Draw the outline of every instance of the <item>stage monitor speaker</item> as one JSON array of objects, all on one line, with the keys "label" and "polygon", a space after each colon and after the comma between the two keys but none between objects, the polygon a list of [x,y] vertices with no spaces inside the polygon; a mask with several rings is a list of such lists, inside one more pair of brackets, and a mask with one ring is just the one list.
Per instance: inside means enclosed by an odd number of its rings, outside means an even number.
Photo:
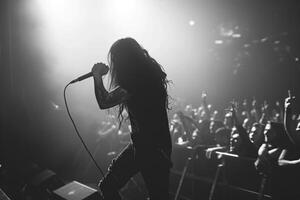
[{"label": "stage monitor speaker", "polygon": [[76,181],[73,181],[53,191],[55,197],[60,200],[100,200],[102,199],[100,193],[98,193],[98,191],[92,188],[80,183]]},{"label": "stage monitor speaker", "polygon": [[37,174],[27,183],[23,189],[23,196],[33,199],[47,199],[52,193],[50,192],[64,185],[64,183],[56,174],[56,173],[50,170],[46,169]]}]

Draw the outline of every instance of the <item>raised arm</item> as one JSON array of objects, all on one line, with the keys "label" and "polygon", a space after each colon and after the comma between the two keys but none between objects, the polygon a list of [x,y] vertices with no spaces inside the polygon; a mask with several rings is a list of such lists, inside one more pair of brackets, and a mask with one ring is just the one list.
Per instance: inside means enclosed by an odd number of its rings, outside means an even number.
[{"label": "raised arm", "polygon": [[294,101],[295,101],[295,97],[292,97],[290,96],[285,99],[284,109],[285,107],[284,116],[284,123],[285,129],[290,137],[292,133],[293,135],[293,131],[296,127],[296,124],[293,123],[292,116],[292,108],[291,108]]},{"label": "raised arm", "polygon": [[202,92],[201,97],[202,101],[202,105],[204,109],[205,113],[205,119],[210,120],[211,114],[209,107],[209,105],[207,103],[207,96],[206,92]]},{"label": "raised arm", "polygon": [[98,63],[93,66],[92,71],[94,79],[94,86],[96,99],[101,110],[102,109],[107,109],[115,106],[127,100],[128,100],[129,95],[128,95],[127,91],[120,87],[115,88],[113,91],[109,92],[105,89],[102,78],[108,71],[108,66],[102,63]]},{"label": "raised arm", "polygon": [[284,149],[284,151],[283,149],[278,159],[278,165],[281,166],[294,165],[296,165],[300,166],[300,158],[294,160],[290,160],[286,158],[286,155],[288,150]]}]

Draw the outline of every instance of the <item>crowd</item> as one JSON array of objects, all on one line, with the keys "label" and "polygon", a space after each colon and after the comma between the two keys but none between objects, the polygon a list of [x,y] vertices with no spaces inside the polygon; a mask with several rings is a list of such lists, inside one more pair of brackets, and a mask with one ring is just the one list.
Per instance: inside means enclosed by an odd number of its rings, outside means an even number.
[{"label": "crowd", "polygon": [[272,106],[265,101],[260,107],[254,98],[250,104],[246,99],[242,102],[231,102],[223,117],[218,110],[213,110],[211,105],[207,101],[206,94],[202,93],[202,105],[198,108],[194,108],[190,105],[185,106],[185,108],[175,113],[170,120],[170,128],[174,145],[195,147],[199,146],[204,147],[208,158],[216,151],[222,151],[232,153],[237,155],[252,158],[256,161],[252,164],[256,167],[258,173],[268,178],[271,186],[271,191],[272,199],[300,199],[300,193],[297,183],[300,179],[300,114],[296,108],[296,98],[290,95],[285,100],[282,107],[278,101]]},{"label": "crowd", "polygon": [[[212,160],[215,152],[226,152],[249,158],[256,161],[253,164],[259,174],[268,178],[271,186],[272,199],[300,199],[300,193],[296,184],[300,178],[300,113],[296,107],[296,98],[290,95],[284,101],[284,106],[277,101],[272,105],[265,100],[260,106],[255,98],[250,101],[246,99],[241,102],[232,101],[224,112],[212,109],[214,107],[207,102],[207,95],[203,93],[201,99],[201,107],[195,108],[191,105],[187,105],[180,109],[171,116],[169,120],[170,124],[170,130],[174,146],[201,147],[201,149],[205,149],[206,157]],[[120,150],[122,145],[130,141],[130,135],[131,127],[126,119],[119,127],[118,121],[114,119],[114,115],[109,115],[113,118],[103,123],[102,129],[97,133],[102,137],[115,137],[111,142],[111,151]]]}]

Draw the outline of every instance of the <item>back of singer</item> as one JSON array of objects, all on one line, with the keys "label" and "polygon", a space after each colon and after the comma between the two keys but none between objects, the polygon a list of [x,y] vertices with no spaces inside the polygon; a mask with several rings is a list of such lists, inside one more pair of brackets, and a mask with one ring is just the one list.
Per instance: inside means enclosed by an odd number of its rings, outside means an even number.
[{"label": "back of singer", "polygon": [[[167,114],[168,104],[168,90],[167,92],[168,81],[165,73],[159,63],[149,55],[147,51],[140,46],[137,41],[131,38],[124,38],[115,42],[110,49],[108,56],[109,67],[102,63],[98,63],[93,66],[92,71],[94,79],[95,95],[100,109],[107,109],[115,106],[119,106],[119,113],[118,117],[121,124],[123,120],[122,112],[125,108],[128,113],[132,129],[131,138],[131,143],[125,147],[119,155],[112,162],[105,177],[100,181],[99,186],[105,200],[117,200],[121,198],[118,192],[129,180],[136,173],[141,172],[147,188],[151,200],[165,200],[169,199],[169,175],[172,164],[170,159],[172,146],[169,130]],[[108,92],[103,85],[102,77],[109,72],[110,78],[110,85]]]}]

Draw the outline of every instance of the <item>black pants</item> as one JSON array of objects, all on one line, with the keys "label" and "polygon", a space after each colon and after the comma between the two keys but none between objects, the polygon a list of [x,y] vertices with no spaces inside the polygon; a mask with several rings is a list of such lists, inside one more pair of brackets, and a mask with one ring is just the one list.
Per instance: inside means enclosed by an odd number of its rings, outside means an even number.
[{"label": "black pants", "polygon": [[169,194],[168,192],[169,188],[169,176],[171,164],[170,159],[170,153],[158,149],[150,148],[143,148],[144,150],[135,148],[133,144],[129,144],[129,145],[125,147],[123,151],[119,154],[117,158],[113,160],[104,179],[102,179],[99,186],[105,200],[117,200],[121,199],[121,198],[118,192],[130,179],[133,176],[140,171],[148,190],[149,195],[151,200],[169,200]]}]

